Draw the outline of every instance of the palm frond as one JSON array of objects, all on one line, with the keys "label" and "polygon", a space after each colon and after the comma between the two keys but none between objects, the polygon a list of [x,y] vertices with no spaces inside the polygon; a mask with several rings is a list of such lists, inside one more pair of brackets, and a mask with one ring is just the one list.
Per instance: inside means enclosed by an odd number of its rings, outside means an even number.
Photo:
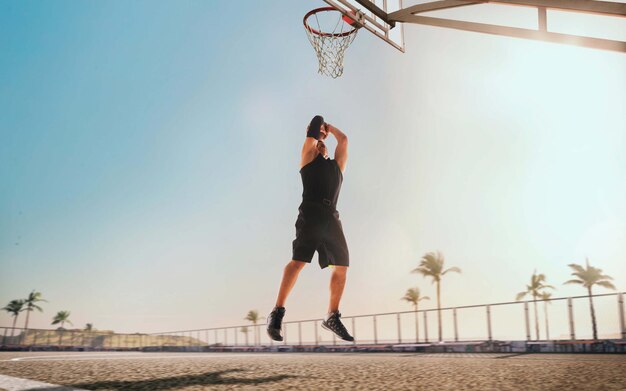
[{"label": "palm frond", "polygon": [[519,301],[529,292],[526,291],[524,292],[520,292],[516,295],[516,299],[514,300]]},{"label": "palm frond", "polygon": [[578,284],[583,285],[584,283],[583,281],[575,279],[571,279],[573,280],[569,280],[565,282],[563,283],[565,284]]},{"label": "palm frond", "polygon": [[616,290],[616,288],[611,282],[607,281],[600,281],[596,283],[598,285],[609,289]]},{"label": "palm frond", "polygon": [[454,272],[461,273],[461,269],[457,267],[450,267],[441,274],[444,275],[449,272]]},{"label": "palm frond", "polygon": [[581,266],[577,264],[571,263],[573,264],[568,264],[569,267],[573,269],[574,269],[575,272],[581,273],[585,273],[585,269]]}]

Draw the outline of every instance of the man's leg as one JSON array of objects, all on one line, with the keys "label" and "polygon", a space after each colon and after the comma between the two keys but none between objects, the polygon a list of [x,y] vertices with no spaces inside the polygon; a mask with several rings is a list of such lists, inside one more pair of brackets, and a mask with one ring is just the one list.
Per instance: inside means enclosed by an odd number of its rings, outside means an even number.
[{"label": "man's leg", "polygon": [[340,319],[341,314],[338,310],[340,300],[342,295],[346,280],[347,266],[335,266],[331,275],[329,312],[321,324],[322,328],[331,331],[341,338],[346,341],[354,341],[354,338],[350,335]]},{"label": "man's leg", "polygon": [[345,285],[346,280],[347,266],[334,266],[331,276],[330,285],[330,299],[328,312],[329,314],[333,312],[338,311],[339,305]]},{"label": "man's leg", "polygon": [[292,260],[285,266],[278,296],[276,302],[276,307],[284,307],[285,302],[297,279],[299,273],[306,264],[306,262]]}]

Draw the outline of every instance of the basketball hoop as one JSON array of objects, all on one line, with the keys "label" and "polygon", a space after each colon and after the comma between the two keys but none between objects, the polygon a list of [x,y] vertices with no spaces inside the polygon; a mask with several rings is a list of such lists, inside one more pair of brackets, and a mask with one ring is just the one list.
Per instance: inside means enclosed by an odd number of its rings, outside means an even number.
[{"label": "basketball hoop", "polygon": [[[355,14],[353,19],[349,16],[343,14],[333,7],[323,7],[308,12],[304,17],[304,26],[309,40],[316,52],[319,64],[318,73],[337,78],[343,74],[343,64],[344,52],[352,42],[356,36],[357,31],[360,27],[358,20],[362,17],[358,11]],[[337,19],[331,16],[338,14]],[[316,28],[312,27],[311,22],[313,22]]]}]

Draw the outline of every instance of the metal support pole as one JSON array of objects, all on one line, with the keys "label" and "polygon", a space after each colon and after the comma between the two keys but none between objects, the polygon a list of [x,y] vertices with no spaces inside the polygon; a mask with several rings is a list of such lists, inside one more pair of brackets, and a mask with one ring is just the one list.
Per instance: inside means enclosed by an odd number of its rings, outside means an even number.
[{"label": "metal support pole", "polygon": [[[214,342],[217,346],[218,340],[217,333],[217,329],[214,329],[214,341],[216,342]],[[255,339],[256,341],[256,338]]]},{"label": "metal support pole", "polygon": [[541,31],[547,31],[547,15],[546,8],[544,7],[539,7],[537,8],[538,14],[538,29]]},{"label": "metal support pole", "polygon": [[238,331],[237,327],[234,327],[234,332],[235,346],[239,345],[238,344]]},{"label": "metal support pole", "polygon": [[284,334],[284,339],[283,344],[286,345],[287,343],[287,324],[285,323],[283,328]]},{"label": "metal support pole", "polygon": [[356,332],[355,319],[353,316],[352,321],[352,327],[353,337],[354,339],[353,344],[356,344]]},{"label": "metal support pole", "polygon": [[428,342],[428,333],[427,316],[427,311],[424,311],[424,338],[425,342]]},{"label": "metal support pole", "polygon": [[302,345],[301,328],[301,322],[298,322],[298,339],[300,347]]},{"label": "metal support pole", "polygon": [[228,328],[224,329],[224,345],[226,346],[228,345],[227,338],[227,329]]},{"label": "metal support pole", "polygon": [[400,344],[402,343],[401,328],[400,315],[398,312],[397,316],[397,320],[398,338],[398,343]]},{"label": "metal support pole", "polygon": [[618,306],[619,320],[621,336],[622,339],[626,339],[626,329],[624,313],[624,302],[623,293],[619,292],[621,293],[618,293]]},{"label": "metal support pole", "polygon": [[486,307],[487,324],[488,334],[488,341],[492,341],[492,335],[491,318],[491,314],[490,307],[488,304]]},{"label": "metal support pole", "polygon": [[527,341],[530,341],[531,339],[530,328],[529,313],[528,302],[524,302],[524,313],[525,317],[526,335]]},{"label": "metal support pole", "polygon": [[377,322],[376,315],[374,315],[373,318],[374,336],[374,344],[377,344]]},{"label": "metal support pole", "polygon": [[318,329],[317,324],[317,320],[315,320],[314,323],[315,341],[315,346],[319,345]]},{"label": "metal support pole", "polygon": [[458,332],[457,313],[457,308],[453,308],[453,317],[455,342],[458,342]]},{"label": "metal support pole", "polygon": [[573,307],[573,303],[572,298],[568,298],[567,300],[568,306],[568,317],[570,329],[570,338],[571,340],[575,340],[575,330],[574,326]]}]

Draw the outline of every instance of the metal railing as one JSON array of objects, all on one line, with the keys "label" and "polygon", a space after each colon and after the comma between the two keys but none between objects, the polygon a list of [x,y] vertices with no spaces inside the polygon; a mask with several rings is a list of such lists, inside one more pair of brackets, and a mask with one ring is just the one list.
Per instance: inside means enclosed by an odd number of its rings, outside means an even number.
[{"label": "metal railing", "polygon": [[[443,320],[441,340],[438,336],[437,308],[348,316],[342,316],[343,322],[354,337],[356,342],[348,343],[336,339],[332,333],[320,330],[319,324],[323,319],[309,319],[283,322],[283,341],[278,343],[271,340],[266,336],[263,325],[244,325],[154,333],[150,335],[192,337],[208,346],[310,345],[365,344],[395,344],[445,342],[505,341],[509,340],[532,341],[561,341],[577,339],[576,329],[582,330],[578,336],[584,339],[591,339],[591,319],[585,324],[584,308],[577,308],[585,305],[590,296],[575,296],[533,301],[533,300],[440,308]],[[624,293],[593,294],[600,339],[626,339],[626,330],[624,316]],[[237,332],[246,327],[253,331],[253,342],[240,343]],[[611,317],[605,298],[617,297],[617,309]],[[617,318],[611,326],[603,321],[607,318]],[[551,308],[553,303],[562,303],[561,308]],[[559,334],[555,337],[550,337],[550,330]],[[461,314],[465,314],[464,323],[460,321]],[[466,326],[463,334],[459,324]],[[308,332],[302,333],[306,327]]]},{"label": "metal railing", "polygon": [[[583,339],[592,339],[590,311],[588,307],[589,296],[552,298],[547,300],[506,302],[441,308],[442,323],[440,336],[436,308],[347,316],[342,316],[342,320],[355,339],[353,343],[339,340],[331,333],[320,328],[321,319],[309,319],[283,322],[283,342],[272,341],[266,334],[264,324],[231,326],[140,334],[131,334],[97,331],[73,330],[49,330],[0,327],[1,346],[6,347],[37,347],[109,350],[147,349],[204,351],[209,350],[252,350],[271,347],[278,350],[283,346],[295,347],[384,345],[425,346],[438,343],[454,344],[491,343],[498,341],[524,341],[528,343],[571,341]],[[598,329],[598,339],[626,339],[626,331],[624,311],[624,292],[593,295]],[[616,297],[617,311],[612,303]]]}]

